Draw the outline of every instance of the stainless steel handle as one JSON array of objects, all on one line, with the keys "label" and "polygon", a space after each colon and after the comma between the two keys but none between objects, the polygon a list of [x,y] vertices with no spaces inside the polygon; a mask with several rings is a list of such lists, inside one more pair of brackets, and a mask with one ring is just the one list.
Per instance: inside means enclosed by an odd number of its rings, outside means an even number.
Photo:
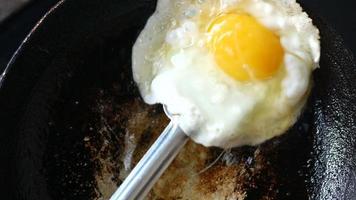
[{"label": "stainless steel handle", "polygon": [[129,175],[124,181],[119,188],[113,195],[109,200],[139,200],[144,199],[150,190],[162,174],[170,164],[188,140],[188,136],[184,133],[175,121],[173,119],[163,132],[142,158]]}]

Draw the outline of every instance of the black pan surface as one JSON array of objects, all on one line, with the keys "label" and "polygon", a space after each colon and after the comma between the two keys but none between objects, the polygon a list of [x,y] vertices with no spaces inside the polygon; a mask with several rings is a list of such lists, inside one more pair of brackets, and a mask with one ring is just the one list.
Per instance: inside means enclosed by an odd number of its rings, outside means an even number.
[{"label": "black pan surface", "polygon": [[[91,106],[99,100],[119,103],[138,95],[137,91],[130,76],[130,61],[132,44],[155,7],[155,2],[150,0],[112,0],[104,1],[67,0],[59,3],[40,21],[15,54],[0,82],[0,151],[2,170],[0,179],[4,184],[3,188],[4,199],[93,199],[95,195],[93,189],[93,172],[98,166],[91,162],[82,141],[83,135],[95,130],[95,123],[98,116],[92,113]],[[277,145],[270,153],[275,161],[275,168],[280,170],[282,183],[276,186],[279,191],[271,199],[356,199],[356,84],[356,65],[350,52],[344,45],[340,36],[317,15],[317,11],[305,7],[321,31],[322,49],[321,67],[314,74],[315,85],[306,112],[296,126],[291,129],[287,135],[262,145],[270,146]],[[253,188],[249,199],[261,199],[258,188]],[[103,113],[109,118],[114,109]],[[115,159],[115,149],[111,153]],[[264,180],[263,184],[270,184]],[[118,126],[116,131],[121,132]]]}]

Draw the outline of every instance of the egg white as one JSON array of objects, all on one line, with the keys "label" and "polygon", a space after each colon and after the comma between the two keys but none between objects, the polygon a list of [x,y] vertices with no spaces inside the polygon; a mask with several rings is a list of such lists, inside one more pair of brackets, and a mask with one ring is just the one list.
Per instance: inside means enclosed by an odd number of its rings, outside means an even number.
[{"label": "egg white", "polygon": [[[215,146],[227,148],[245,145],[255,145],[285,132],[297,119],[306,100],[310,86],[311,73],[318,65],[320,55],[319,32],[317,28],[313,26],[312,21],[295,0],[159,0],[156,11],[151,17],[133,47],[133,71],[134,79],[138,85],[143,99],[150,104],[161,103],[167,105],[170,112],[179,115],[179,123],[181,127],[193,140],[206,146]],[[207,36],[204,30],[205,23],[202,19],[207,17],[214,17],[221,13],[231,12],[237,8],[253,16],[262,24],[278,35],[285,53],[281,69],[272,79],[247,83],[237,81],[225,74],[218,66],[213,56],[206,48]]]}]

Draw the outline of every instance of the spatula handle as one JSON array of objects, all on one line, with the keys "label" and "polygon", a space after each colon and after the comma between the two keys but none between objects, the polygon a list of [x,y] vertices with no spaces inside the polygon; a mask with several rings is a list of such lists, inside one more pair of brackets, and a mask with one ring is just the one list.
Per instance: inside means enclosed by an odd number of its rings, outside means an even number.
[{"label": "spatula handle", "polygon": [[188,140],[188,136],[183,132],[176,122],[172,121],[170,123],[159,137],[142,158],[129,175],[124,181],[119,188],[113,195],[109,200],[139,200],[144,199],[150,190],[162,174],[174,159],[185,144]]}]

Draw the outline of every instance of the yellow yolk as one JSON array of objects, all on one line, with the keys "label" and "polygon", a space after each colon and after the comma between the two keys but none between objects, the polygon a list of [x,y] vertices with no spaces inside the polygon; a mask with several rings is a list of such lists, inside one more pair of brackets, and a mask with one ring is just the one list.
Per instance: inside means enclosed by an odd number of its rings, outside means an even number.
[{"label": "yellow yolk", "polygon": [[278,36],[262,25],[255,19],[251,16],[246,14],[224,14],[215,18],[208,27],[208,32],[212,35],[208,43],[208,47],[214,55],[218,65],[226,73],[236,80],[241,81],[260,80],[268,78],[274,75],[278,70],[282,62],[284,52]]}]

